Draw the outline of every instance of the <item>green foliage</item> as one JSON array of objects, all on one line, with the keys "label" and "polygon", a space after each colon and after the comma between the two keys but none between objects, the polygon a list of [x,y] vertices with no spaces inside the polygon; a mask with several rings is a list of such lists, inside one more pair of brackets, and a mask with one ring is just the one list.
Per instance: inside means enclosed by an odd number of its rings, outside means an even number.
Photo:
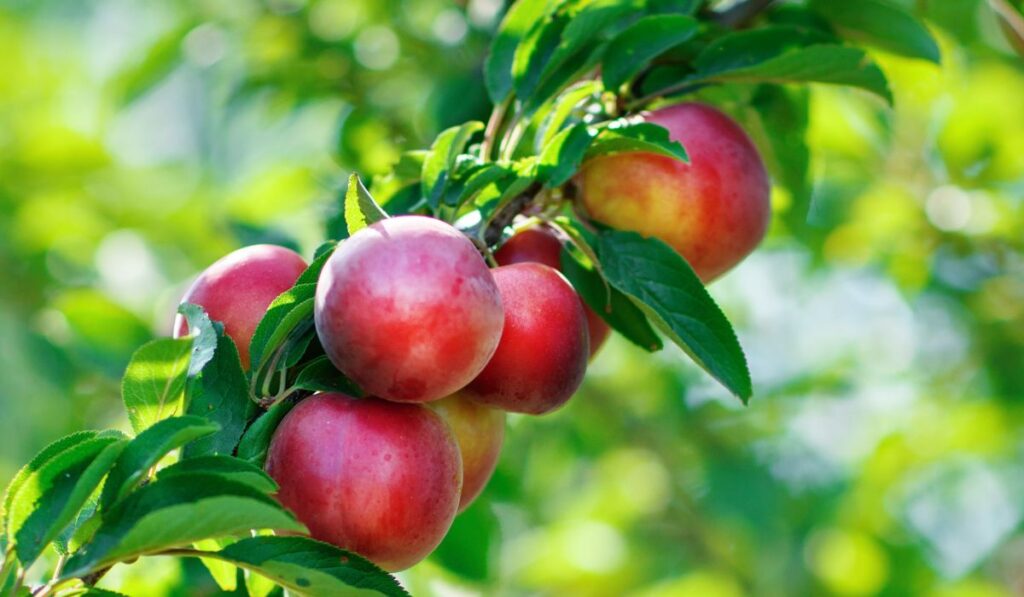
[{"label": "green foliage", "polygon": [[[488,252],[499,246],[517,215],[549,221],[566,233],[561,269],[587,304],[638,351],[613,340],[594,368],[596,377],[564,414],[510,428],[510,448],[484,498],[459,517],[429,567],[409,573],[409,584],[455,579],[517,592],[649,594],[911,594],[940,591],[958,575],[960,592],[996,593],[1002,560],[1013,566],[1011,527],[960,570],[942,539],[929,538],[921,512],[936,512],[955,533],[958,508],[925,500],[959,491],[944,479],[953,454],[984,471],[985,503],[968,514],[1017,511],[999,501],[1003,469],[1015,463],[1021,350],[1019,217],[1021,70],[992,39],[996,22],[1012,31],[1013,13],[992,17],[981,2],[808,1],[776,4],[737,23],[714,4],[692,0],[514,2],[496,27],[451,2],[312,2],[243,8],[177,4],[160,17],[172,21],[117,63],[76,55],[71,27],[86,17],[41,1],[0,9],[0,47],[10,68],[0,86],[3,150],[0,154],[0,265],[20,282],[0,289],[4,368],[3,467],[28,457],[42,438],[107,417],[118,374],[134,440],[112,431],[75,433],[44,448],[9,484],[0,514],[0,593],[28,594],[20,582],[32,561],[51,564],[50,544],[69,558],[57,581],[96,576],[115,563],[164,552],[237,566],[298,593],[333,594],[357,588],[404,595],[395,579],[354,555],[303,537],[249,535],[302,527],[269,496],[277,487],[261,469],[276,426],[297,402],[315,391],[361,392],[323,356],[311,322],[316,280],[338,240],[387,215],[422,213],[454,222]],[[638,116],[643,110],[693,98],[713,102],[736,116],[756,140],[774,176],[776,216],[768,241],[771,263],[706,291],[684,261],[660,242],[612,230],[591,231],[573,208],[576,175],[589,158],[640,150],[686,161],[686,149]],[[238,243],[265,239],[312,248],[320,223],[311,196],[336,195],[327,237],[306,273],[270,306],[250,345],[252,372],[243,371],[235,345],[199,307],[182,305],[192,336],[149,341],[158,290]],[[139,158],[119,143],[152,94],[194,155]],[[835,330],[804,330],[791,352],[770,331],[795,321],[770,288],[782,283],[784,303],[810,300],[828,284],[831,270],[840,272]],[[342,113],[335,139],[315,139],[307,153],[252,133],[274,122],[323,131]],[[852,296],[872,305],[895,300],[880,349],[870,336],[845,340],[856,352],[816,347],[872,324]],[[717,401],[720,391],[664,354],[661,333],[741,400],[759,396],[743,414]],[[136,255],[163,277],[116,283],[121,272],[110,256]],[[885,369],[908,336],[918,338],[912,364],[888,377]],[[210,92],[191,102],[165,100],[181,81]],[[122,589],[130,594],[201,593],[187,584]],[[725,310],[749,338],[754,382]],[[193,132],[165,107],[189,103],[188,113]],[[866,91],[896,105],[890,109],[841,87]],[[144,146],[161,146],[162,129],[146,130]],[[467,30],[453,43],[438,40],[460,23]],[[400,53],[390,66],[380,62],[393,42]],[[341,167],[319,158],[329,142]],[[842,438],[847,425],[875,439]],[[914,331],[897,326],[913,310]],[[795,275],[786,255],[808,265]],[[928,362],[946,349],[957,358]],[[964,553],[975,539],[961,532]]]},{"label": "green foliage", "polygon": [[145,344],[134,353],[122,381],[122,396],[133,430],[141,432],[158,421],[177,412],[180,408],[181,397],[185,387],[193,341],[188,338],[176,339],[158,339]]}]

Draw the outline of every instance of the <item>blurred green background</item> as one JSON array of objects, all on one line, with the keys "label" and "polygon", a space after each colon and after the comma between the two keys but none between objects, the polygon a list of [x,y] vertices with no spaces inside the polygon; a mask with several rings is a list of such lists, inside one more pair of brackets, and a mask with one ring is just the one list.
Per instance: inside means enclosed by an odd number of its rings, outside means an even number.
[{"label": "blurred green background", "polygon": [[[615,337],[595,359],[583,388],[564,410],[542,418],[513,417],[498,472],[481,501],[462,516],[436,556],[400,577],[416,595],[916,595],[982,597],[1024,594],[1024,410],[1024,71],[984,1],[934,0],[906,3],[925,13],[943,48],[943,66],[876,54],[895,90],[895,110],[861,93],[816,86],[810,96],[808,141],[813,182],[809,214],[792,214],[790,193],[777,188],[775,224],[762,249],[711,289],[737,327],[753,372],[756,398],[744,409],[674,349],[650,356]],[[168,333],[175,305],[193,273],[236,246],[268,240],[310,252],[323,237],[322,225],[348,172],[381,173],[406,149],[424,146],[440,128],[489,113],[479,68],[503,4],[500,0],[196,0],[6,0],[0,6],[0,475],[4,482],[43,445],[74,429],[126,425],[117,382],[131,352],[146,339]],[[198,563],[155,558],[116,568],[102,584],[135,595],[214,595],[216,587]],[[744,119],[743,88],[711,96]]]}]

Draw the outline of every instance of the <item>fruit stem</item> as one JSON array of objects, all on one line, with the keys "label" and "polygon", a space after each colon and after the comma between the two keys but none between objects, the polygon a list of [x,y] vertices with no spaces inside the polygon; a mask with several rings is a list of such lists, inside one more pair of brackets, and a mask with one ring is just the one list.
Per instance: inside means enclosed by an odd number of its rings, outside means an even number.
[{"label": "fruit stem", "polygon": [[510,95],[505,100],[495,106],[491,113],[485,129],[484,138],[480,148],[481,158],[485,161],[490,161],[492,152],[500,130],[512,100],[512,96]]}]

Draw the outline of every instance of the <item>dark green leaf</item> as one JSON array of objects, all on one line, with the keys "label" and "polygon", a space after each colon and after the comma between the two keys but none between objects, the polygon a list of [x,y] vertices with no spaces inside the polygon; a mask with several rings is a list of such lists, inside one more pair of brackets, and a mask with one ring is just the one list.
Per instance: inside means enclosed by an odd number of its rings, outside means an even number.
[{"label": "dark green leaf", "polygon": [[184,475],[207,474],[214,475],[247,485],[262,493],[270,494],[277,490],[277,485],[261,468],[240,458],[222,455],[210,455],[180,461],[159,471],[156,479],[163,479],[178,475]]},{"label": "dark green leaf", "polygon": [[613,329],[634,344],[647,351],[655,352],[663,348],[662,339],[653,329],[644,313],[625,295],[615,288],[611,288],[603,281],[600,273],[591,267],[585,267],[564,248],[561,257],[561,270],[587,305]]},{"label": "dark green leaf", "polygon": [[691,15],[697,12],[703,2],[700,0],[646,0],[645,4],[648,13],[655,14],[662,14],[662,13]]},{"label": "dark green leaf", "polygon": [[302,282],[278,296],[269,306],[266,313],[257,326],[250,344],[250,356],[253,372],[262,369],[268,359],[281,345],[292,331],[304,320],[312,317],[314,299],[316,288],[315,282]]},{"label": "dark green leaf", "polygon": [[184,390],[193,343],[192,338],[166,339],[154,340],[142,346],[133,355],[122,380],[122,396],[133,430],[138,433],[160,420],[174,414],[179,410],[181,394]]},{"label": "dark green leaf", "polygon": [[188,442],[218,430],[219,426],[200,417],[186,415],[162,420],[143,431],[128,444],[115,463],[106,481],[100,500],[101,508],[106,511],[145,480],[149,472],[164,456]]},{"label": "dark green leaf", "polygon": [[236,348],[230,337],[222,334],[218,339],[218,345],[214,357],[197,377],[190,380],[187,386],[187,399],[186,413],[206,419],[219,427],[213,434],[206,434],[186,444],[182,451],[182,459],[211,454],[228,454],[232,453],[256,407],[249,394],[249,385]]},{"label": "dark green leaf", "polygon": [[304,537],[259,536],[240,540],[206,557],[214,557],[262,575],[287,588],[299,593],[320,596],[349,594],[353,587],[377,592],[390,596],[399,597],[409,595],[393,577],[365,559],[328,544]]},{"label": "dark green leaf", "polygon": [[641,19],[615,37],[611,42],[605,52],[602,64],[602,79],[606,89],[614,90],[642,71],[653,58],[673,47],[690,39],[698,31],[698,22],[692,17],[680,15],[656,15]]},{"label": "dark green leaf", "polygon": [[352,174],[349,178],[347,191],[345,197],[344,210],[348,233],[350,236],[365,227],[388,217],[387,213],[376,203],[359,178],[357,174]]},{"label": "dark green leaf", "polygon": [[658,239],[644,238],[633,232],[608,231],[600,233],[596,249],[608,282],[633,300],[637,306],[697,363],[746,404],[752,392],[750,376],[742,349],[729,322],[685,260],[670,247]]},{"label": "dark green leaf", "polygon": [[461,577],[478,582],[485,581],[493,577],[496,569],[496,553],[500,541],[498,520],[488,502],[478,498],[472,505],[456,517],[450,529],[441,543],[430,557]]},{"label": "dark green leaf", "polygon": [[595,138],[595,134],[590,131],[586,125],[581,123],[565,129],[554,137],[550,143],[544,148],[537,166],[538,180],[552,187],[560,186],[569,180],[578,170],[583,159]]},{"label": "dark green leaf", "polygon": [[856,87],[875,93],[891,103],[892,99],[885,76],[875,63],[860,49],[824,43],[829,38],[820,32],[785,26],[774,26],[755,30],[735,32],[722,37],[709,44],[698,56],[695,61],[698,71],[692,78],[693,82],[720,81],[784,83],[791,82],[816,82]]},{"label": "dark green leaf", "polygon": [[340,392],[352,396],[362,396],[362,391],[354,382],[349,379],[334,366],[327,356],[320,356],[305,365],[295,382],[292,388],[318,392]]},{"label": "dark green leaf", "polygon": [[68,560],[62,578],[78,576],[120,561],[174,547],[184,546],[206,538],[247,534],[250,530],[265,529],[302,532],[306,530],[273,499],[245,484],[208,474],[175,475],[155,481],[130,494],[106,514],[101,525],[89,543]]},{"label": "dark green leaf", "polygon": [[11,501],[9,533],[20,561],[27,568],[77,515],[93,494],[128,442],[115,434],[98,434],[91,438],[71,446],[52,457],[28,476]]},{"label": "dark green leaf", "polygon": [[619,153],[640,151],[654,153],[681,160],[688,161],[688,157],[685,149],[680,143],[670,139],[668,131],[659,125],[644,122],[632,123],[622,120],[613,123],[602,130],[587,152],[587,157],[592,158],[604,155]]},{"label": "dark green leaf", "polygon": [[810,156],[806,141],[806,137],[809,121],[809,94],[806,88],[790,89],[772,85],[761,85],[750,102],[757,112],[758,126],[748,127],[752,135],[766,151],[761,151],[776,179],[788,189],[792,198],[792,204],[785,214],[798,228],[805,220],[809,211],[810,193],[809,168]]},{"label": "dark green leaf", "polygon": [[327,241],[319,246],[314,253],[314,259],[303,273],[299,277],[295,283],[296,286],[306,284],[315,284],[318,280],[320,274],[326,262],[333,253],[338,244],[336,241]]},{"label": "dark green leaf", "polygon": [[520,0],[512,5],[498,29],[486,60],[484,71],[486,88],[493,104],[500,104],[509,94],[513,88],[512,70],[517,48],[529,30],[547,11],[551,3],[549,0]]},{"label": "dark green leaf", "polygon": [[295,406],[296,402],[287,399],[282,400],[271,406],[269,410],[256,419],[242,437],[237,450],[237,457],[262,468],[265,461],[270,442],[277,427],[286,414]]},{"label": "dark green leaf", "polygon": [[936,63],[940,63],[940,51],[938,45],[924,24],[900,6],[884,0],[859,0],[855,3],[844,0],[812,0],[810,6],[832,24],[843,37],[861,43],[871,44],[894,53],[914,58],[919,58]]}]

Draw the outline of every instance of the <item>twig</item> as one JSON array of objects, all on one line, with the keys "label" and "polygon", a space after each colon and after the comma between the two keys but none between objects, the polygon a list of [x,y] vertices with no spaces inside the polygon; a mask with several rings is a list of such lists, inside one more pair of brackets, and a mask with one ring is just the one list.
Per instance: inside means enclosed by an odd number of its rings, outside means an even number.
[{"label": "twig", "polygon": [[1024,17],[1006,0],[988,0],[988,3],[991,8],[998,16],[1007,36],[1009,41],[1019,55],[1024,56]]},{"label": "twig", "polygon": [[491,113],[485,129],[484,136],[480,151],[482,160],[486,161],[490,161],[492,151],[499,132],[504,121],[509,106],[512,100],[511,94],[506,100],[495,106]]},{"label": "twig", "polygon": [[774,0],[747,0],[721,12],[714,12],[710,13],[710,17],[716,22],[724,26],[731,28],[742,28],[750,24],[756,16],[774,2]]},{"label": "twig", "polygon": [[500,240],[502,232],[507,225],[535,199],[542,187],[540,183],[534,182],[502,208],[491,220],[482,236],[484,243],[488,246],[492,246]]}]

